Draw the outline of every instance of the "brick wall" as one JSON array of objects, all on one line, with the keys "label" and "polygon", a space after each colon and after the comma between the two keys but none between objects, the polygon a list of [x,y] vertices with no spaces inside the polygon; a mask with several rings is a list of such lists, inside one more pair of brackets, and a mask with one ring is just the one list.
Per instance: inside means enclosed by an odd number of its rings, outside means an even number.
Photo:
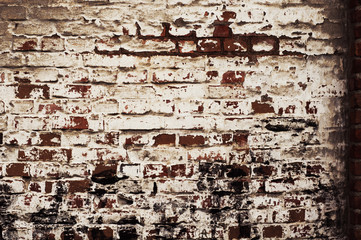
[{"label": "brick wall", "polygon": [[[0,223],[1,239],[242,239],[311,239],[344,239],[346,226],[345,168],[346,146],[345,96],[347,91],[345,19],[346,9],[342,0],[206,0],[165,1],[139,0],[0,0]],[[352,141],[353,159],[360,158],[360,132],[357,128],[359,121],[358,72],[361,62],[355,57],[354,103]],[[355,181],[354,194],[350,199],[351,207],[358,208],[358,177],[352,177]],[[351,224],[361,224],[360,211],[356,209],[351,213]],[[352,174],[360,175],[358,160],[352,161]],[[356,44],[355,56],[361,56]]]},{"label": "brick wall", "polygon": [[361,30],[360,26],[361,20],[361,1],[350,1],[351,31],[350,57],[352,58],[352,66],[349,85],[350,97],[350,146],[349,169],[349,235],[350,239],[361,239],[361,211],[360,213],[361,206],[360,202],[361,198],[361,190],[360,188],[361,184],[360,180],[361,172],[361,157],[360,134],[361,112],[359,103],[361,98],[360,92],[361,88],[360,69],[361,44],[360,46]]}]

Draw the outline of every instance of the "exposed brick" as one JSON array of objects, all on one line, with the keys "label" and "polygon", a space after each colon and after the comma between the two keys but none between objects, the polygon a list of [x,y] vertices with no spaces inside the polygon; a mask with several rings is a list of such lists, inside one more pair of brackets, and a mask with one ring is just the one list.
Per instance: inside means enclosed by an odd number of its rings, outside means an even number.
[{"label": "exposed brick", "polygon": [[24,84],[20,84],[17,89],[16,96],[16,97],[21,99],[32,98],[40,98],[49,99],[50,95],[49,91],[49,87],[46,85],[40,85]]},{"label": "exposed brick", "polygon": [[203,39],[198,41],[198,51],[203,52],[217,52],[221,51],[221,44],[219,39]]},{"label": "exposed brick", "polygon": [[289,210],[289,221],[292,222],[301,222],[305,221],[305,209],[296,209],[294,210]]},{"label": "exposed brick", "polygon": [[161,145],[174,145],[175,143],[175,134],[161,134],[159,135],[158,135],[154,137],[153,136],[154,141],[154,145],[156,146]]},{"label": "exposed brick", "polygon": [[85,192],[89,191],[90,185],[90,181],[88,180],[70,180],[72,181],[68,181],[68,190],[70,193],[81,192]]},{"label": "exposed brick", "polygon": [[244,52],[248,50],[247,41],[246,43],[246,38],[242,37],[235,37],[233,38],[228,38],[224,39],[224,50],[228,52]]},{"label": "exposed brick", "polygon": [[179,136],[179,144],[185,146],[201,146],[205,144],[205,140],[204,136],[196,135],[187,135],[185,136]]},{"label": "exposed brick", "polygon": [[351,145],[350,150],[350,157],[352,158],[361,159],[361,145]]},{"label": "exposed brick", "polygon": [[28,165],[24,163],[14,163],[7,165],[6,170],[6,175],[10,177],[17,177],[15,176],[24,177],[30,177],[30,175],[29,170],[30,170]]},{"label": "exposed brick", "polygon": [[282,226],[268,226],[263,228],[263,237],[268,238],[282,238],[283,234],[283,230]]},{"label": "exposed brick", "polygon": [[242,84],[244,82],[245,78],[245,72],[239,71],[229,71],[225,73],[224,73],[222,77],[222,83],[225,84]]},{"label": "exposed brick", "polygon": [[90,228],[88,232],[88,236],[89,240],[98,240],[96,239],[110,240],[114,239],[113,236],[113,230],[111,228],[107,227],[103,228],[105,229],[101,228]]}]

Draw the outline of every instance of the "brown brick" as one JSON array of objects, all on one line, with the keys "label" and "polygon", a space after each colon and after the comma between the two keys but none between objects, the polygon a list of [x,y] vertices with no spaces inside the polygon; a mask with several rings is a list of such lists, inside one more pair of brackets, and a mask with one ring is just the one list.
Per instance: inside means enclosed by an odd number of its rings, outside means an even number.
[{"label": "brown brick", "polygon": [[250,238],[251,232],[251,226],[234,226],[236,227],[231,227],[230,226],[228,235],[230,240],[235,239],[246,238]]},{"label": "brown brick", "polygon": [[228,71],[224,73],[222,77],[222,84],[242,84],[244,82],[245,78],[245,72],[241,71]]},{"label": "brown brick", "polygon": [[361,229],[350,228],[349,233],[349,240],[360,240],[361,238]]},{"label": "brown brick", "polygon": [[2,19],[9,20],[26,20],[27,16],[27,12],[25,7],[19,6],[4,6],[0,7],[0,15]]},{"label": "brown brick", "polygon": [[350,122],[353,124],[360,124],[361,122],[361,110],[353,110],[355,111],[351,111],[350,114]]},{"label": "brown brick", "polygon": [[27,164],[23,163],[11,163],[13,164],[9,164],[6,168],[6,175],[10,177],[18,176],[21,177],[28,177],[30,176],[29,171],[29,167]]},{"label": "brown brick", "polygon": [[160,134],[158,135],[153,137],[154,141],[154,145],[156,146],[161,145],[174,145],[175,143],[175,134]]},{"label": "brown brick", "polygon": [[353,59],[353,65],[352,72],[355,73],[360,73],[361,71],[361,59],[357,58],[358,59]]},{"label": "brown brick", "polygon": [[[47,85],[43,85],[23,84],[19,84],[16,93],[16,97],[21,99],[34,98],[38,98],[49,99],[50,97],[49,88]],[[40,91],[40,95],[39,93]]]},{"label": "brown brick", "polygon": [[179,144],[183,146],[201,146],[205,144],[205,140],[204,136],[198,135],[188,135],[184,136],[180,136],[179,139]]},{"label": "brown brick", "polygon": [[212,38],[208,38],[210,39],[202,39],[198,41],[198,51],[203,52],[219,52],[221,51],[221,47],[220,40],[218,39]]},{"label": "brown brick", "polygon": [[246,39],[242,37],[235,37],[233,38],[228,38],[224,39],[224,50],[228,52],[246,52],[248,49]]},{"label": "brown brick", "polygon": [[39,135],[41,143],[38,145],[43,146],[60,146],[61,144],[61,134],[57,133],[42,133]]},{"label": "brown brick", "polygon": [[350,190],[353,191],[357,192],[361,192],[361,180],[359,179],[354,179],[350,181]]},{"label": "brown brick", "polygon": [[361,145],[352,145],[350,148],[350,157],[353,158],[357,159],[361,159]]},{"label": "brown brick", "polygon": [[281,238],[283,235],[283,230],[282,226],[268,226],[263,228],[263,237],[266,238]]},{"label": "brown brick", "polygon": [[88,231],[88,236],[89,240],[101,240],[99,239],[106,240],[113,240],[113,231],[111,228],[107,227],[103,228],[90,228]]},{"label": "brown brick", "polygon": [[349,196],[349,199],[350,207],[354,209],[361,209],[361,196],[351,196],[353,195]]},{"label": "brown brick", "polygon": [[350,140],[354,142],[361,142],[361,129],[351,129],[350,132],[351,136]]},{"label": "brown brick", "polygon": [[305,209],[295,209],[293,210],[289,210],[289,221],[292,222],[303,222],[305,219]]},{"label": "brown brick", "polygon": [[355,176],[361,176],[361,161],[350,161],[349,165],[350,173]]},{"label": "brown brick", "polygon": [[351,224],[357,225],[361,225],[361,214],[360,212],[352,211],[351,209],[350,214],[350,220]]},{"label": "brown brick", "polygon": [[270,105],[272,104],[260,102],[258,101],[254,101],[256,102],[252,102],[252,109],[253,109],[255,114],[271,113],[275,113],[274,108]]},{"label": "brown brick", "polygon": [[68,185],[68,190],[70,193],[81,192],[85,192],[89,191],[90,187],[90,181],[86,179],[82,180],[76,180],[68,181],[69,187]]}]

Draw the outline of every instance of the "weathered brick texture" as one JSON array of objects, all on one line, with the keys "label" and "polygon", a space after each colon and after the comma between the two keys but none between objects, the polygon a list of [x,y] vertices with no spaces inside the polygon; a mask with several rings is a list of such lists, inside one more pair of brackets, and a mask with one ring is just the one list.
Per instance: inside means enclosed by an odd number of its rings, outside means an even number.
[{"label": "weathered brick texture", "polygon": [[[131,0],[0,0],[0,239],[72,239],[76,240],[145,239],[346,239],[346,190],[347,125],[345,119],[345,103],[347,88],[346,34],[346,5],[342,0],[225,0],[221,1]],[[360,188],[361,174],[361,114],[360,45],[356,39],[353,68],[351,121],[354,126],[351,131],[350,164],[351,173],[350,222],[361,226]],[[360,22],[359,2],[355,1],[354,22]],[[357,225],[352,233],[357,238],[361,233]],[[354,35],[361,37],[357,23]]]}]

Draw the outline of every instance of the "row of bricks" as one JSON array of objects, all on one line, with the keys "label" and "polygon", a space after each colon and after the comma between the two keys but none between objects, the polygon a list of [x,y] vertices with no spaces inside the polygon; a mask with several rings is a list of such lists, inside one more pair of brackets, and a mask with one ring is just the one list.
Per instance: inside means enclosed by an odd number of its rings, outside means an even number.
[{"label": "row of bricks", "polygon": [[[117,52],[117,51],[121,50],[125,53],[131,52],[135,53],[140,52],[162,52],[177,53],[214,52],[219,52],[223,51],[228,52],[271,53],[276,54],[279,47],[277,38],[270,36],[240,36],[238,35],[231,38],[227,38],[223,39],[219,38],[204,38],[196,40],[190,40],[194,38],[179,40],[176,38],[163,38],[145,39],[128,37],[124,39],[119,39],[113,38],[105,40],[98,40],[92,43],[90,39],[85,41],[89,44],[86,51],[90,52],[95,51],[99,53]],[[72,52],[81,46],[82,39],[70,39],[65,43],[65,39],[56,35],[52,37],[43,37],[40,41],[36,38],[13,37],[12,50],[17,51],[64,51],[68,49]],[[232,34],[223,32],[218,34],[216,32],[214,37],[226,37]]]},{"label": "row of bricks", "polygon": [[[64,195],[63,204],[62,208],[68,208],[69,212],[77,210],[82,214],[82,209],[90,209],[97,210],[102,209],[105,215],[107,215],[107,209],[112,209],[113,211],[122,210],[126,206],[127,208],[138,207],[140,209],[144,209],[146,204],[142,198],[144,196],[140,196],[128,194],[125,196],[122,194],[106,194],[102,197],[98,197],[93,194],[89,194],[85,195],[80,193]],[[327,217],[315,207],[310,207],[306,209],[285,209],[280,207],[273,211],[257,208],[252,204],[250,199],[250,207],[255,207],[246,212],[242,209],[244,213],[241,215],[247,215],[248,219],[242,223],[287,223],[323,220]],[[223,214],[227,214],[227,207],[231,213],[233,211],[228,208],[232,207],[231,201],[236,199],[222,197],[216,198],[211,195],[191,195],[189,196],[183,195],[182,198],[191,200],[186,204],[191,205],[193,209],[200,210],[218,208],[225,209]],[[12,207],[22,210],[37,203],[39,207],[56,201],[57,200],[50,195],[42,195],[32,193],[17,195],[16,200],[12,203]],[[149,206],[153,208],[152,199],[150,199]],[[31,185],[34,189],[37,186]],[[163,203],[160,199],[159,204]],[[178,216],[179,218],[183,218],[182,216]],[[178,201],[179,206],[181,201]],[[156,223],[157,221],[152,222]]]},{"label": "row of bricks", "polygon": [[[117,196],[125,197],[129,197],[133,206],[147,208],[146,205],[150,204],[168,205],[175,200],[181,204],[192,205],[198,208],[225,208],[236,201],[239,203],[234,207],[238,210],[254,209],[253,213],[256,214],[263,212],[261,210],[267,211],[271,208],[277,209],[278,212],[284,209],[306,208],[313,212],[315,207],[328,206],[330,210],[336,210],[330,206],[339,200],[333,198],[332,191],[327,192],[319,191],[318,193],[302,192],[294,192],[274,193],[270,194],[260,193],[248,197],[231,194],[215,194],[209,195],[209,193],[201,194],[183,194],[171,196],[154,192],[154,181],[144,180],[141,192],[132,191],[125,193],[116,193],[112,190],[104,190],[103,194],[99,195],[96,190],[91,190],[90,193],[79,191],[80,187],[78,189],[74,186],[82,184],[87,188],[88,184],[87,179],[84,183],[79,180],[67,179],[56,181],[27,181],[11,178],[13,179],[5,179],[0,182],[1,188],[1,193],[8,194],[8,199],[14,194],[17,196],[24,193],[38,197],[42,197],[45,192],[49,196],[60,194],[71,198],[78,197],[83,199],[88,198],[95,198],[94,194],[99,198],[113,198]],[[161,190],[165,190],[162,184],[168,185],[166,181],[159,181],[155,184],[159,185]],[[146,198],[148,192],[153,192],[149,199]],[[123,203],[122,198],[118,200]],[[269,214],[261,214],[266,216]],[[283,213],[282,215],[288,215]]]},{"label": "row of bricks", "polygon": [[[73,130],[87,130],[95,132],[101,131],[128,130],[158,130],[162,129],[175,130],[207,130],[230,131],[248,131],[250,127],[255,125],[255,121],[263,125],[260,119],[256,118],[242,117],[199,116],[165,116],[143,115],[137,117],[121,116],[115,116],[111,117],[94,115],[88,117],[80,116],[20,116],[0,117],[0,129],[9,131],[20,130],[30,131]],[[285,126],[281,124],[269,124],[264,127],[268,130],[275,132],[280,131],[285,133],[300,132],[308,128],[316,127],[312,125],[314,121],[311,122],[297,123],[290,126]],[[263,111],[257,113],[273,113],[273,111]],[[286,124],[289,119],[285,119]]]},{"label": "row of bricks", "polygon": [[[76,162],[60,171],[54,173],[54,168],[58,167],[61,160],[54,163],[48,163],[54,159],[49,159],[49,154],[52,158],[50,151],[46,151],[47,155],[41,155],[34,161],[44,161],[47,163],[40,163],[50,172],[44,173],[38,172],[38,169],[34,169],[34,165],[27,163],[9,163],[4,165],[4,175],[11,177],[15,176],[24,177],[42,177],[37,174],[41,174],[45,176],[58,177],[62,175],[72,175],[66,172],[73,166],[74,170],[74,177],[81,173],[88,175],[92,174],[94,181],[109,180],[124,176],[133,177],[137,179],[142,178],[185,178],[194,179],[206,177],[213,179],[250,177],[255,179],[272,177],[279,181],[277,178],[286,177],[288,172],[296,175],[310,177],[320,177],[328,174],[330,166],[315,162],[303,163],[297,162],[289,164],[283,162],[270,165],[264,165],[257,163],[253,163],[248,165],[235,163],[231,165],[213,164],[200,160],[196,160],[197,163],[184,163],[174,164],[169,166],[165,164],[117,164],[115,160],[108,164],[99,163],[99,159],[93,162],[96,166],[87,166]],[[68,152],[62,151],[69,157],[69,149]],[[25,160],[30,161],[27,159],[21,158],[20,161]],[[23,152],[19,152],[21,157]]]},{"label": "row of bricks", "polygon": [[[244,100],[240,101],[214,100],[189,100],[185,101],[175,100],[143,100],[145,99],[131,100],[132,99],[118,101],[115,99],[110,99],[97,102],[92,102],[85,100],[57,100],[52,102],[28,100],[12,100],[7,104],[0,100],[0,115],[5,113],[17,115],[23,114],[30,115],[23,117],[35,118],[34,114],[38,114],[41,118],[43,114],[52,115],[64,113],[71,115],[93,114],[110,115],[116,115],[120,114],[127,115],[142,115],[146,114],[157,115],[173,115],[182,116],[186,114],[193,115],[218,115],[231,116],[233,115],[242,116],[271,113],[279,115],[293,115],[297,116],[307,114],[317,114],[317,107],[321,104],[318,102],[306,102],[298,101],[291,104],[287,101],[275,103],[257,101],[249,102]],[[7,121],[0,117],[2,122]],[[16,117],[17,120],[22,117]]]},{"label": "row of bricks", "polygon": [[[248,89],[238,85],[212,85],[204,84],[160,85],[134,85],[112,86],[106,86],[83,84],[82,85],[68,84],[62,86],[57,84],[40,85],[30,84],[16,84],[12,85],[0,85],[2,94],[6,95],[7,100],[16,99],[52,99],[50,98],[87,99],[98,100],[108,98],[111,104],[112,99],[120,99],[124,100],[132,98],[134,102],[138,101],[146,101],[143,99],[156,100],[185,99],[194,101],[202,99],[246,99],[248,93],[250,96],[248,102],[254,99],[264,102],[272,102],[272,96],[289,101],[290,97],[279,94],[268,96],[267,94],[261,95],[262,92],[259,86],[252,87]],[[297,91],[301,96],[302,86],[293,86],[290,90]],[[314,92],[315,95],[328,91],[332,89],[326,89]],[[308,101],[317,102],[317,99],[313,100],[309,99]],[[255,94],[259,93],[260,97]],[[297,99],[299,102],[301,99]]]},{"label": "row of bricks", "polygon": [[176,143],[182,146],[198,146],[227,145],[236,144],[240,146],[247,146],[247,141],[248,133],[225,133],[203,134],[161,134],[157,133],[149,134],[144,133],[131,135],[118,132],[112,132],[96,134],[96,135],[85,134],[67,135],[66,133],[58,132],[6,132],[0,134],[0,145],[3,143],[10,146],[61,146],[63,144],[77,145],[96,146],[107,145],[111,146],[128,145],[141,145],[157,146],[162,145],[175,146]]},{"label": "row of bricks", "polygon": [[[29,236],[29,234],[38,237],[35,239],[65,239],[69,238],[79,240],[95,240],[100,239],[104,240],[125,239],[144,239],[155,240],[165,236],[170,239],[227,239],[231,240],[238,239],[248,239],[255,238],[259,239],[263,238],[268,239],[287,239],[287,237],[302,239],[308,239],[316,236],[320,238],[328,238],[330,234],[335,233],[327,231],[325,227],[319,227],[319,223],[308,223],[306,224],[293,224],[289,225],[271,224],[255,226],[245,224],[231,227],[225,227],[218,225],[203,226],[201,227],[191,224],[184,224],[171,228],[168,226],[161,225],[157,228],[151,227],[142,228],[142,230],[137,230],[136,226],[129,226],[104,224],[95,226],[89,226],[83,227],[82,225],[74,231],[71,227],[57,227],[39,230],[39,232],[29,227],[24,227],[18,230],[21,236]],[[4,232],[10,232],[15,230],[6,228]],[[59,228],[63,231],[58,232]]]}]

